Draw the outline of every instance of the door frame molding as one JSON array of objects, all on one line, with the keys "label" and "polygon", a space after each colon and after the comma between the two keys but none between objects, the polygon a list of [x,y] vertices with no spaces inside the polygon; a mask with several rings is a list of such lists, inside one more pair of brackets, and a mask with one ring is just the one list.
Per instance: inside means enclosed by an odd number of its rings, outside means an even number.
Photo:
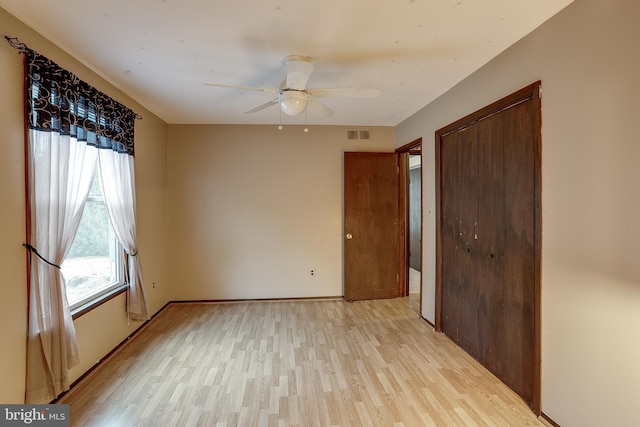
[{"label": "door frame molding", "polygon": [[442,229],[443,225],[442,210],[442,152],[441,148],[443,137],[457,131],[485,118],[520,103],[533,100],[535,113],[534,122],[534,257],[534,356],[534,363],[533,396],[532,409],[535,414],[539,416],[541,412],[541,259],[541,102],[540,98],[541,88],[541,81],[537,81],[499,100],[440,129],[435,132],[435,157],[436,223],[436,260],[435,305],[435,330],[442,333],[442,299],[443,295],[442,284],[443,267],[442,262]]}]

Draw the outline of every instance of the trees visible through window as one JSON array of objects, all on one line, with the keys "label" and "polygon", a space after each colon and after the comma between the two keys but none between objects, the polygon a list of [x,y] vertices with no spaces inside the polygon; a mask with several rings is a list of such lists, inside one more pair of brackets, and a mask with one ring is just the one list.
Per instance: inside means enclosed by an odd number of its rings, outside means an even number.
[{"label": "trees visible through window", "polygon": [[81,221],[70,250],[61,267],[67,283],[67,297],[70,308],[73,310],[101,296],[124,283],[122,271],[123,250],[117,240],[110,222],[100,182],[99,175],[96,170],[83,213]]}]

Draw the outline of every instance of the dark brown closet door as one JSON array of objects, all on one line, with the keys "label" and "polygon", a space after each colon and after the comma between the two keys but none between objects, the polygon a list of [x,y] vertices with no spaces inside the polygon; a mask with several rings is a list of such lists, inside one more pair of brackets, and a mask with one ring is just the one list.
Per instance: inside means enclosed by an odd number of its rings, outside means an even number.
[{"label": "dark brown closet door", "polygon": [[500,225],[504,238],[504,263],[503,267],[504,305],[504,336],[503,369],[502,379],[528,402],[532,402],[534,391],[534,363],[535,343],[534,339],[536,270],[535,218],[536,206],[535,194],[534,120],[533,101],[530,100],[507,109],[499,115],[503,123],[504,149],[504,219]]},{"label": "dark brown closet door", "polygon": [[436,326],[515,391],[539,414],[540,410],[540,169],[540,107],[538,82],[438,131],[437,142],[439,209],[440,224],[437,251],[436,314]]},{"label": "dark brown closet door", "polygon": [[475,262],[477,247],[476,233],[478,206],[477,182],[478,178],[478,153],[477,126],[473,125],[461,131],[452,133],[444,137],[441,148],[442,162],[442,212],[444,213],[442,221],[442,261],[448,268],[442,279],[443,332],[474,357],[478,351],[478,338],[477,299],[478,293],[477,266]]},{"label": "dark brown closet door", "polygon": [[479,227],[478,273],[479,287],[478,312],[479,334],[479,345],[478,360],[529,403],[533,401],[535,348],[534,335],[535,251],[535,184],[533,103],[530,99],[479,121],[479,203],[478,207]]},{"label": "dark brown closet door", "polygon": [[478,301],[479,349],[477,359],[495,375],[501,377],[503,373],[504,331],[505,325],[504,302],[504,281],[505,251],[505,202],[504,197],[505,189],[504,128],[504,121],[501,115],[497,114],[480,121],[478,134],[479,142],[479,156],[478,160],[481,171],[479,175],[478,191],[480,202],[478,206],[478,215],[480,219],[478,228],[479,246],[477,261],[479,286]]}]

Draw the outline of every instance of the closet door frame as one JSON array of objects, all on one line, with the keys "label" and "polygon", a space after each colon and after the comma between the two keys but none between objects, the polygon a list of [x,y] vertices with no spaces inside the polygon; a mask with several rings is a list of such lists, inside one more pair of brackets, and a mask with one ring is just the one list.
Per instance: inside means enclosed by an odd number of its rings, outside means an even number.
[{"label": "closet door frame", "polygon": [[540,415],[541,411],[541,312],[540,304],[541,296],[541,153],[541,82],[538,81],[448,125],[435,132],[436,194],[436,266],[435,301],[435,330],[442,333],[443,312],[442,314],[443,282],[443,259],[442,255],[443,243],[443,223],[442,200],[443,193],[442,180],[442,147],[443,139],[446,135],[464,128],[482,119],[495,114],[517,104],[531,100],[534,104],[534,155],[534,276],[534,355],[533,401],[531,403],[531,409],[536,415]]}]

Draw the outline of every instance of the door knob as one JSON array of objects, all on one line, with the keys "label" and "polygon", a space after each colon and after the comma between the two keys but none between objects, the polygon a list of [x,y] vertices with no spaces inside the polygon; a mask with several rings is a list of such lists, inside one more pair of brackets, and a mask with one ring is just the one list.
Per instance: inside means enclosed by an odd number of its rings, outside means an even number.
[{"label": "door knob", "polygon": [[495,256],[492,252],[490,255],[489,253],[489,258],[494,258]]},{"label": "door knob", "polygon": [[465,252],[469,253],[471,251],[469,250],[471,249],[467,248],[466,247]]},{"label": "door knob", "polygon": [[347,233],[345,237],[347,237],[345,238],[349,240],[353,237],[351,233]]}]

